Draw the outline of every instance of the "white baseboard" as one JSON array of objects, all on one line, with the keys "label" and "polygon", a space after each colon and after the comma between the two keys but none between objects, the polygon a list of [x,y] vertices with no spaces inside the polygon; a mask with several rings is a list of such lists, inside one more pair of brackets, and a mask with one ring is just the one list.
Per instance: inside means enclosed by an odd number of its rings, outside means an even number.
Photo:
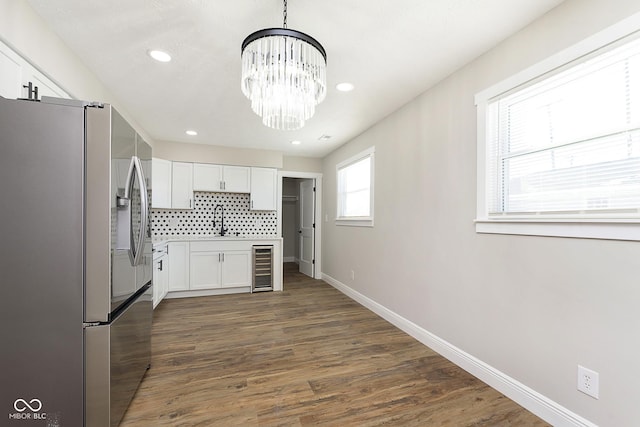
[{"label": "white baseboard", "polygon": [[596,425],[555,402],[459,348],[426,330],[335,279],[323,273],[322,279],[346,295],[386,320],[417,340],[508,397],[547,422],[557,427],[597,427]]},{"label": "white baseboard", "polygon": [[298,259],[294,256],[291,256],[287,257],[283,257],[283,262],[298,262]]},{"label": "white baseboard", "polygon": [[198,290],[174,291],[168,292],[165,297],[166,299],[195,297],[210,296],[224,295],[242,293],[251,293],[251,286],[247,287],[225,288]]}]

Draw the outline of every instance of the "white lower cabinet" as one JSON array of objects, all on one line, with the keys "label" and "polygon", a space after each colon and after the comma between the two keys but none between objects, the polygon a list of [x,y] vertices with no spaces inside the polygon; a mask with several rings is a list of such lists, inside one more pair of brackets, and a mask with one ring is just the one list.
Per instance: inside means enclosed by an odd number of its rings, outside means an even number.
[{"label": "white lower cabinet", "polygon": [[251,259],[252,253],[249,249],[245,251],[231,251],[222,253],[222,287],[238,287],[251,286]]},{"label": "white lower cabinet", "polygon": [[195,251],[192,249],[190,257],[190,290],[238,287],[251,286],[251,250],[203,251]]},{"label": "white lower cabinet", "polygon": [[204,289],[221,288],[221,260],[222,252],[193,252],[190,256],[190,289]]},{"label": "white lower cabinet", "polygon": [[281,247],[280,239],[266,240],[257,240],[231,237],[222,239],[208,240],[172,241],[168,242],[168,293],[167,298],[178,298],[251,292],[253,268],[252,263],[254,245],[274,245],[273,260],[273,290],[278,291],[282,290]]},{"label": "white lower cabinet", "polygon": [[189,290],[189,250],[190,246],[189,242],[168,242],[168,249],[169,269],[168,274],[168,291],[182,291]]},{"label": "white lower cabinet", "polygon": [[168,261],[168,256],[166,253],[158,258],[154,259],[153,268],[153,308],[155,309],[159,303],[166,295],[168,291],[169,278]]}]

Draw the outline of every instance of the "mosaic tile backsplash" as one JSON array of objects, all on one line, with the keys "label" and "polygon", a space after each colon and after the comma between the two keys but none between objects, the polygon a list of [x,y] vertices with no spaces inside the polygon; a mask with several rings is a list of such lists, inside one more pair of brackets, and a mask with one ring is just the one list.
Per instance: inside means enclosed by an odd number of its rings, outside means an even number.
[{"label": "mosaic tile backsplash", "polygon": [[219,236],[221,215],[220,208],[213,217],[216,205],[224,205],[224,224],[228,235],[246,237],[276,237],[277,223],[276,211],[250,211],[250,194],[194,192],[194,210],[175,210],[151,209],[152,233],[154,238],[170,237],[201,236]]}]

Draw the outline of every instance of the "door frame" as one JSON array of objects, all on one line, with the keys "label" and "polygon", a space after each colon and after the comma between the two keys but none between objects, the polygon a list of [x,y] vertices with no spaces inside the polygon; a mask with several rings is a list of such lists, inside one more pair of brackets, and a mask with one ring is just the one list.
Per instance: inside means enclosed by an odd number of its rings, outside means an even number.
[{"label": "door frame", "polygon": [[[303,172],[291,171],[279,171],[277,183],[277,235],[282,237],[282,198],[283,178],[290,178],[315,179],[315,219],[314,254],[315,258],[314,279],[322,279],[321,247],[322,225],[322,173]],[[280,257],[282,260],[282,253]]]}]

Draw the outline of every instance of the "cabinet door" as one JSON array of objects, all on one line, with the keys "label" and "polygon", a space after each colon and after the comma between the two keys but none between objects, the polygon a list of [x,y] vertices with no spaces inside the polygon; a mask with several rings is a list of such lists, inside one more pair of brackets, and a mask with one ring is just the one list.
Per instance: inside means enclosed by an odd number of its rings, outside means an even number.
[{"label": "cabinet door", "polygon": [[[33,86],[38,88],[38,100],[45,96],[70,99],[71,97],[61,88],[39,71],[29,64],[27,63],[23,66],[22,81],[23,86],[30,84],[31,82]],[[23,88],[23,97],[28,98],[28,88]]]},{"label": "cabinet door", "polygon": [[193,209],[193,164],[189,163],[173,162],[172,167],[172,183],[171,200],[172,208],[177,209]]},{"label": "cabinet door", "polygon": [[13,99],[20,98],[29,98],[29,93],[28,88],[24,87],[31,83],[33,88],[37,87],[38,90],[37,99],[41,99],[42,96],[47,96],[63,98],[71,98],[65,91],[10,48],[6,45],[0,42],[0,96]]},{"label": "cabinet door", "polygon": [[169,209],[172,207],[171,200],[172,162],[162,159],[152,158],[152,208],[165,208]]},{"label": "cabinet door", "polygon": [[222,252],[192,252],[190,258],[190,290],[220,288],[221,286],[221,268]]},{"label": "cabinet door", "polygon": [[170,242],[168,245],[168,274],[169,276],[168,291],[180,291],[189,289],[189,242]]},{"label": "cabinet door", "polygon": [[223,168],[221,165],[203,164],[195,163],[193,171],[193,187],[194,191],[202,191],[217,192],[222,190],[223,182]]},{"label": "cabinet door", "polygon": [[161,265],[160,266],[160,290],[159,294],[160,294],[159,298],[160,302],[166,295],[168,291],[169,276],[168,269],[168,255],[165,255],[160,258]]},{"label": "cabinet door", "polygon": [[0,42],[0,96],[7,98],[14,99],[21,97],[22,91],[22,58],[4,44]]},{"label": "cabinet door", "polygon": [[160,288],[159,290],[160,272],[160,260],[154,260],[153,265],[153,281],[152,279],[153,287],[153,307],[155,308],[159,302]]},{"label": "cabinet door", "polygon": [[251,168],[238,166],[224,166],[223,169],[224,186],[223,191],[237,193],[250,193],[250,172]]},{"label": "cabinet door", "polygon": [[168,290],[168,282],[169,278],[168,273],[168,255],[164,255],[153,262],[153,305],[154,309],[166,295]]},{"label": "cabinet door", "polygon": [[251,251],[229,251],[223,253],[222,270],[222,287],[234,287],[251,286]]},{"label": "cabinet door", "polygon": [[251,168],[251,201],[250,210],[259,210],[272,211],[276,209],[277,169],[268,168]]}]

